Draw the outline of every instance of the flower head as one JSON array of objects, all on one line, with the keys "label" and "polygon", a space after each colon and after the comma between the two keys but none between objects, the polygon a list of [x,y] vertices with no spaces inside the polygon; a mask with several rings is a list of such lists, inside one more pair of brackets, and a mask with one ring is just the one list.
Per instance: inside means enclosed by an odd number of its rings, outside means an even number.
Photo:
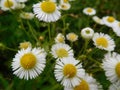
[{"label": "flower head", "polygon": [[112,53],[108,53],[106,54],[104,60],[103,58],[103,62],[102,66],[105,72],[105,76],[106,75],[108,80],[109,80],[113,83],[117,82],[118,80],[120,83],[120,54],[114,52]]},{"label": "flower head", "polygon": [[115,45],[114,41],[108,34],[100,33],[95,33],[92,39],[93,39],[94,43],[95,46],[101,49],[107,50],[108,51],[113,51],[115,47]]},{"label": "flower head", "polygon": [[94,8],[88,7],[84,9],[83,8],[83,13],[87,15],[91,15],[89,16],[94,15],[96,14],[96,10]]},{"label": "flower head", "polygon": [[89,27],[87,27],[81,30],[81,36],[85,39],[91,39],[92,38],[94,34],[94,30]]},{"label": "flower head", "polygon": [[13,60],[12,64],[13,74],[17,75],[19,78],[29,80],[27,79],[32,79],[36,77],[40,74],[41,74],[45,66],[46,61],[45,56],[46,58],[46,53],[43,49],[39,48],[33,48],[33,49],[29,47],[30,48],[24,49],[19,50],[17,54],[16,54],[14,59]]},{"label": "flower head", "polygon": [[44,1],[39,3],[38,3],[34,5],[33,4],[33,9],[34,13],[39,20],[47,22],[55,22],[56,21],[60,18],[61,14],[58,10],[58,7],[57,7],[55,2],[49,1]]},{"label": "flower head", "polygon": [[59,60],[57,60],[55,67],[55,71],[54,71],[56,79],[58,80],[56,81],[61,81],[61,84],[66,87],[74,87],[79,84],[80,80],[81,82],[80,78],[84,76],[85,72],[83,68],[82,70],[82,66],[78,60],[76,60],[72,57],[66,57],[68,58],[63,58]]},{"label": "flower head", "polygon": [[24,19],[29,19],[30,20],[34,18],[34,14],[30,12],[24,12],[20,14],[20,17]]},{"label": "flower head", "polygon": [[72,42],[76,41],[77,39],[78,41],[78,35],[77,35],[74,33],[70,33],[66,35],[67,40],[71,41]]},{"label": "flower head", "polygon": [[31,43],[29,42],[21,42],[19,46],[20,49],[27,49],[28,47],[32,47]]},{"label": "flower head", "polygon": [[60,3],[59,5],[59,9],[64,10],[69,10],[71,6],[70,3]]},{"label": "flower head", "polygon": [[120,37],[120,21],[116,22],[112,27],[112,28],[116,35]]},{"label": "flower head", "polygon": [[63,34],[60,33],[56,36],[55,41],[57,43],[65,43],[65,38]]},{"label": "flower head", "polygon": [[71,56],[75,55],[73,53],[73,51],[69,45],[62,43],[56,43],[58,44],[54,44],[51,49],[51,52],[54,58],[62,58]]},{"label": "flower head", "polygon": [[0,2],[0,6],[3,11],[6,11],[11,9],[15,9],[17,4],[16,0],[1,0]]},{"label": "flower head", "polygon": [[101,19],[97,16],[93,16],[92,19],[97,23],[101,25],[103,25],[104,24],[102,19]]}]

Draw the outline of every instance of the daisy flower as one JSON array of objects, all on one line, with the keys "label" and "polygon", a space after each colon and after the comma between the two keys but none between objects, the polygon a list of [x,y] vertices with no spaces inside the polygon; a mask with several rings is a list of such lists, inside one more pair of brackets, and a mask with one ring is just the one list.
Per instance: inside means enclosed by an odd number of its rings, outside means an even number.
[{"label": "daisy flower", "polygon": [[36,77],[40,74],[41,74],[45,66],[46,61],[45,56],[46,58],[46,51],[45,53],[44,49],[38,48],[32,48],[34,49],[30,48],[26,48],[28,49],[23,49],[19,50],[17,54],[16,54],[14,59],[13,57],[12,66],[13,74],[14,74],[20,78],[21,79],[25,79],[27,80],[32,79]]},{"label": "daisy flower", "polygon": [[22,3],[17,2],[16,10],[17,9],[21,9],[25,8],[25,5],[26,4]]},{"label": "daisy flower", "polygon": [[32,44],[29,42],[21,42],[19,46],[20,49],[27,49],[28,47],[32,47]]},{"label": "daisy flower", "polygon": [[67,40],[71,41],[72,42],[76,42],[74,41],[78,40],[78,35],[76,35],[76,34],[72,32],[72,33],[67,34],[66,36]]},{"label": "daisy flower", "polygon": [[55,71],[54,71],[56,79],[58,80],[56,81],[61,81],[61,84],[66,87],[74,87],[80,83],[78,82],[81,82],[80,78],[84,76],[85,75],[85,71],[82,67],[82,66],[78,60],[76,60],[72,57],[65,57],[67,58],[63,58],[59,60],[57,60],[55,67]]},{"label": "daisy flower", "polygon": [[78,83],[80,84],[74,87],[68,88],[65,87],[64,90],[99,90],[97,82],[94,78],[88,75],[85,75],[85,76],[81,78],[81,82]]},{"label": "daisy flower", "polygon": [[10,10],[11,9],[15,9],[17,5],[17,4],[16,0],[1,0],[0,5],[1,9],[4,11]]},{"label": "daisy flower", "polygon": [[120,90],[120,82],[116,82],[110,85],[108,90]]},{"label": "daisy flower", "polygon": [[94,8],[88,7],[84,9],[83,8],[83,13],[87,15],[90,15],[91,16],[96,14],[96,10]]},{"label": "daisy flower", "polygon": [[113,83],[114,83],[118,81],[120,82],[120,54],[114,52],[112,53],[108,53],[106,54],[104,60],[103,58],[102,68],[104,69],[105,73],[105,74],[107,77],[107,79]]},{"label": "daisy flower", "polygon": [[101,19],[97,16],[93,16],[92,19],[97,23],[101,25],[103,25],[104,24],[102,19]]},{"label": "daisy flower", "polygon": [[117,22],[117,20],[112,16],[104,16],[102,19],[104,24],[109,27],[110,27],[114,26]]},{"label": "daisy flower", "polygon": [[25,19],[29,19],[30,20],[34,18],[34,14],[30,12],[22,12],[20,15],[21,18]]},{"label": "daisy flower", "polygon": [[61,16],[61,14],[58,10],[58,8],[55,2],[49,1],[42,1],[44,2],[40,2],[38,3],[33,5],[33,9],[34,13],[39,20],[41,21],[50,22],[54,22],[58,20]]},{"label": "daisy flower", "polygon": [[55,41],[57,43],[65,43],[65,38],[63,34],[60,33],[56,36]]},{"label": "daisy flower", "polygon": [[69,10],[71,6],[70,3],[60,3],[59,5],[59,9],[64,10]]},{"label": "daisy flower", "polygon": [[113,26],[112,27],[113,30],[117,36],[120,36],[120,21],[119,21]]},{"label": "daisy flower", "polygon": [[17,2],[24,3],[28,1],[29,0],[16,0]]},{"label": "daisy flower", "polygon": [[91,39],[92,38],[94,34],[94,30],[92,28],[88,27],[84,28],[81,30],[81,36],[85,39]]},{"label": "daisy flower", "polygon": [[75,55],[73,53],[73,51],[69,45],[62,43],[56,43],[58,44],[54,44],[51,49],[51,52],[54,58],[62,58],[71,56]]},{"label": "daisy flower", "polygon": [[113,51],[115,47],[115,45],[114,41],[108,34],[100,33],[95,33],[92,39],[93,39],[94,44],[97,48],[102,49],[109,51]]}]

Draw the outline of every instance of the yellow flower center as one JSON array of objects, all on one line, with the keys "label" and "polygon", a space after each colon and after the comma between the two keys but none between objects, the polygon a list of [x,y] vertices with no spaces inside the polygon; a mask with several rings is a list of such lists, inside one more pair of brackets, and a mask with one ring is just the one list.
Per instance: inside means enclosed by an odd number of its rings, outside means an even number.
[{"label": "yellow flower center", "polygon": [[102,37],[96,39],[96,44],[99,46],[106,47],[104,48],[108,47],[108,42],[106,38]]},{"label": "yellow flower center", "polygon": [[89,13],[91,13],[93,10],[94,9],[88,8],[87,11]]},{"label": "yellow flower center", "polygon": [[76,40],[77,36],[74,34],[72,33],[68,35],[68,39],[72,41]]},{"label": "yellow flower center", "polygon": [[116,66],[115,70],[119,78],[120,76],[120,61]]},{"label": "yellow flower center", "polygon": [[4,4],[5,7],[9,8],[13,6],[13,4],[12,0],[6,0]]},{"label": "yellow flower center", "polygon": [[119,28],[120,26],[120,21],[118,24]]},{"label": "yellow flower center", "polygon": [[74,90],[90,90],[88,83],[84,80],[82,80],[79,85],[74,88]]},{"label": "yellow flower center", "polygon": [[115,21],[115,18],[111,16],[107,18],[107,21],[111,23]]},{"label": "yellow flower center", "polygon": [[72,64],[66,64],[63,68],[63,72],[64,76],[68,76],[66,77],[71,78],[75,76],[77,72],[77,71],[76,67]]},{"label": "yellow flower center", "polygon": [[86,34],[90,34],[90,30],[86,30]]},{"label": "yellow flower center", "polygon": [[57,40],[62,43],[63,41],[64,43],[64,38],[62,37],[58,37]]},{"label": "yellow flower center", "polygon": [[64,3],[68,3],[70,1],[68,0],[63,0]]},{"label": "yellow flower center", "polygon": [[68,52],[63,48],[59,48],[61,49],[56,50],[56,53],[59,58],[67,57],[68,56]]},{"label": "yellow flower center", "polygon": [[41,3],[41,8],[44,12],[49,13],[53,13],[56,9],[56,4],[53,2],[49,1],[45,1]]},{"label": "yellow flower center", "polygon": [[24,69],[31,69],[35,66],[36,62],[36,58],[32,53],[28,53],[24,55],[23,55],[20,61],[21,65]]}]

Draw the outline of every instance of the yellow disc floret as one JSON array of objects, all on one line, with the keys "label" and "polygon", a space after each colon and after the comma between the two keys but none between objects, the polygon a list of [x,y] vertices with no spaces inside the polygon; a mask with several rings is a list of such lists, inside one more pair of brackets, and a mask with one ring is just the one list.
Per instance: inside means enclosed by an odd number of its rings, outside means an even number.
[{"label": "yellow disc floret", "polygon": [[4,6],[8,8],[12,7],[13,5],[13,4],[12,0],[7,0],[4,2]]},{"label": "yellow disc floret", "polygon": [[87,12],[91,13],[93,10],[94,9],[89,8],[88,7]]},{"label": "yellow disc floret", "polygon": [[110,15],[107,19],[107,21],[111,23],[115,21],[115,18],[111,16]]},{"label": "yellow disc floret", "polygon": [[59,48],[61,49],[56,50],[56,53],[59,58],[67,57],[68,55],[67,49],[66,51],[64,48]]},{"label": "yellow disc floret", "polygon": [[63,73],[66,77],[71,78],[75,76],[77,72],[77,71],[76,67],[72,64],[66,64],[63,69]]},{"label": "yellow disc floret", "polygon": [[49,13],[53,13],[56,9],[56,4],[53,2],[49,1],[45,1],[41,3],[41,8],[44,12]]},{"label": "yellow disc floret", "polygon": [[115,71],[116,69],[117,76],[120,77],[120,61],[116,66]]},{"label": "yellow disc floret", "polygon": [[108,46],[108,40],[106,38],[102,37],[96,39],[96,44],[99,46],[103,46],[101,47],[107,48]]},{"label": "yellow disc floret", "polygon": [[74,88],[74,90],[90,90],[89,87],[88,83],[84,80],[82,80],[79,85]]},{"label": "yellow disc floret", "polygon": [[36,62],[36,57],[31,53],[26,53],[28,54],[24,54],[21,59],[20,61],[21,65],[24,69],[31,69],[35,66]]}]

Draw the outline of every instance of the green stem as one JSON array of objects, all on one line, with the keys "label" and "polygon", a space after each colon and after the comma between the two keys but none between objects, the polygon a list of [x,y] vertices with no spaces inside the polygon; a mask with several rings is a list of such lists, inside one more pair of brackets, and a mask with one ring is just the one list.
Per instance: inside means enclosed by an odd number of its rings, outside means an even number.
[{"label": "green stem", "polygon": [[89,59],[94,62],[100,66],[101,66],[101,63],[93,59],[92,57],[88,56],[88,60]]},{"label": "green stem", "polygon": [[11,48],[4,46],[5,49],[9,49],[8,50],[17,52],[18,50]]},{"label": "green stem", "polygon": [[51,34],[50,27],[50,23],[48,23],[48,29],[49,37],[49,41],[51,41]]},{"label": "green stem", "polygon": [[28,20],[27,22],[28,26],[31,33],[34,39],[38,42],[39,42],[38,39],[33,30],[34,30],[30,24]]},{"label": "green stem", "polygon": [[89,41],[88,39],[85,39],[85,44],[83,50],[83,55],[85,53],[88,45]]}]

